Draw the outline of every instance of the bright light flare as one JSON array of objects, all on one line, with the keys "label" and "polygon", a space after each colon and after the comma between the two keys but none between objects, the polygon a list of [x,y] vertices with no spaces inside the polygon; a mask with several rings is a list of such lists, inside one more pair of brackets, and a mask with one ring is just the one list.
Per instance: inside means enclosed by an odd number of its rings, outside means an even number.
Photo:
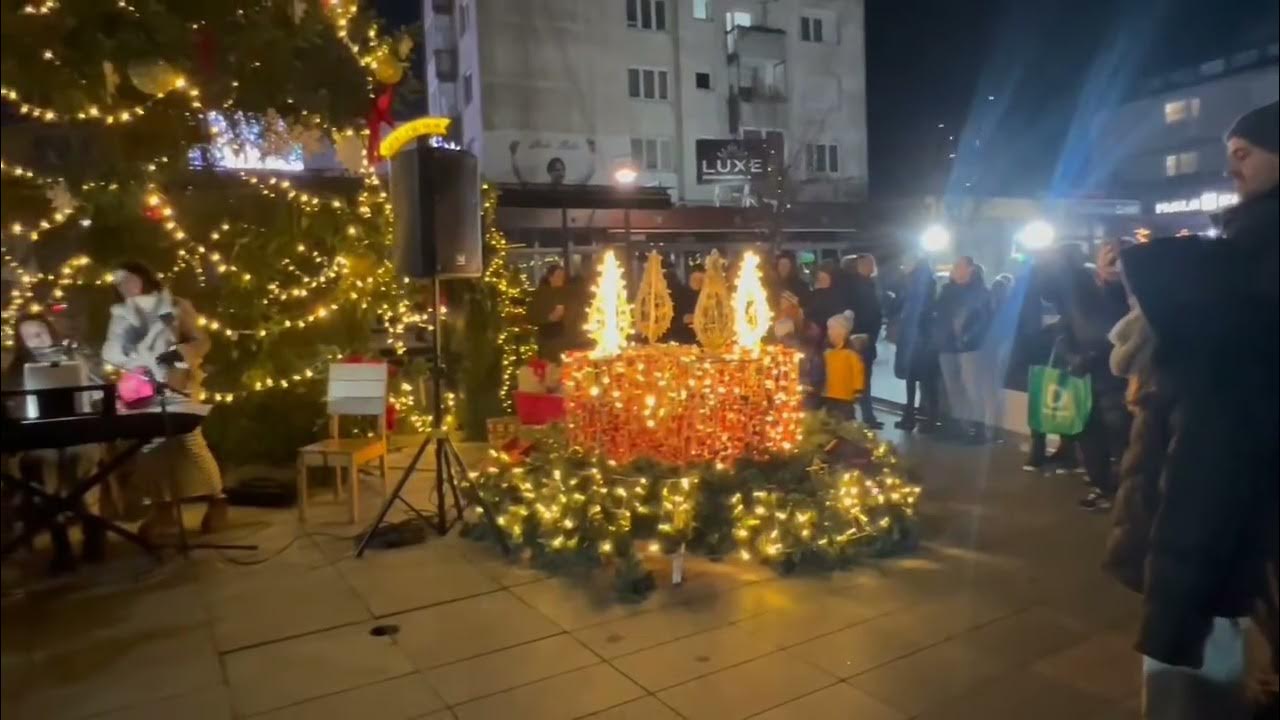
[{"label": "bright light flare", "polygon": [[616,182],[622,185],[631,185],[636,181],[638,174],[634,168],[628,166],[624,166],[616,170],[614,174],[614,178]]},{"label": "bright light flare", "polygon": [[1018,243],[1028,250],[1042,250],[1052,245],[1056,237],[1056,231],[1051,224],[1043,220],[1036,220],[1027,224],[1016,236]]},{"label": "bright light flare", "polygon": [[588,309],[586,330],[596,345],[591,357],[602,358],[616,356],[627,344],[627,340],[632,333],[632,311],[627,297],[622,268],[612,251],[606,251],[601,261],[593,298]]},{"label": "bright light flare", "polygon": [[762,281],[759,267],[760,259],[754,252],[748,251],[743,256],[733,297],[735,335],[738,347],[745,350],[758,349],[764,336],[771,326],[772,314],[768,306],[766,293]]},{"label": "bright light flare", "polygon": [[952,238],[950,231],[945,227],[938,224],[934,224],[929,226],[922,234],[920,239],[921,247],[925,252],[932,253],[938,253],[946,250],[951,246]]}]

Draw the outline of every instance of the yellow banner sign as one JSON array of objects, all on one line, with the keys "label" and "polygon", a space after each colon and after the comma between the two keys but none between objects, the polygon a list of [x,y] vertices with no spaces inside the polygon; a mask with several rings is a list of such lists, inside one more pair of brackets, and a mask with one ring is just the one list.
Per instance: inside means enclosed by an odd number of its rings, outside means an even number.
[{"label": "yellow banner sign", "polygon": [[379,152],[384,157],[389,157],[393,155],[414,139],[424,136],[443,136],[447,134],[452,119],[445,117],[423,117],[405,123],[396,128],[383,139],[379,146]]}]

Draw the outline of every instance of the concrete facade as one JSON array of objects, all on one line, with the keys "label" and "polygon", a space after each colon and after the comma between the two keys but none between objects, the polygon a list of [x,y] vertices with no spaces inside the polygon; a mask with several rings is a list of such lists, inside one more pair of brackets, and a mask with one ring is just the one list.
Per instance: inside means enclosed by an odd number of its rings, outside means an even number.
[{"label": "concrete facade", "polygon": [[[454,116],[460,124],[459,142],[480,156],[486,179],[497,182],[611,184],[615,169],[628,164],[641,172],[637,184],[670,188],[674,201],[690,203],[741,203],[741,189],[697,184],[695,145],[699,138],[733,138],[779,130],[783,133],[788,199],[811,201],[853,200],[864,196],[867,178],[863,0],[776,0],[766,3],[743,0],[452,0],[425,0],[427,75],[432,111]],[[456,81],[437,79],[437,48],[456,53]],[[813,160],[815,152],[838,158],[834,173]]]}]

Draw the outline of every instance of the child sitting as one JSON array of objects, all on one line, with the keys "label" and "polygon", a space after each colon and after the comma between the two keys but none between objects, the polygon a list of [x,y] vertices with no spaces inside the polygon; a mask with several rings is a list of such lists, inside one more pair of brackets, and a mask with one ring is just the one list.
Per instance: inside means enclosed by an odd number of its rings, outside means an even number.
[{"label": "child sitting", "polygon": [[850,337],[853,325],[853,312],[846,311],[827,320],[828,347],[824,350],[822,362],[814,362],[815,371],[821,371],[821,378],[815,378],[814,387],[820,389],[820,404],[823,409],[841,419],[852,420],[855,415],[855,402],[865,390],[865,364],[857,348],[859,341],[865,342],[865,336]]}]

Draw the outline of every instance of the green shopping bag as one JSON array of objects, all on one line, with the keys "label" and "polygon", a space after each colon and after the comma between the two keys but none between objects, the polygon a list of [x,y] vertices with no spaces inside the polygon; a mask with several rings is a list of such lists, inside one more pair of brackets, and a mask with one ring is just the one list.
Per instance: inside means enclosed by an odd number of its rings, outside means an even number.
[{"label": "green shopping bag", "polygon": [[1053,367],[1052,353],[1047,366],[1030,366],[1028,381],[1028,425],[1033,432],[1069,436],[1080,433],[1088,420],[1092,407],[1091,378],[1075,376],[1062,369]]}]

